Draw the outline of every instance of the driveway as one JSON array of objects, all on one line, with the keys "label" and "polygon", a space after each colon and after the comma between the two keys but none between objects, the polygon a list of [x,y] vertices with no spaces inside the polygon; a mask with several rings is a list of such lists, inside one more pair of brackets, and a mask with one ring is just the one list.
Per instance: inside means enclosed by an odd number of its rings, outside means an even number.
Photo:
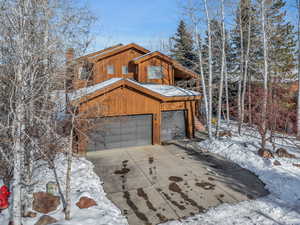
[{"label": "driveway", "polygon": [[88,154],[88,159],[92,161],[95,166],[94,170],[101,177],[104,182],[104,189],[108,197],[122,212],[128,219],[129,225],[157,224],[171,220],[183,218],[196,214],[205,212],[208,208],[217,206],[223,203],[236,203],[245,200],[252,199],[269,194],[264,188],[264,185],[255,175],[239,166],[220,157],[209,153],[199,153],[179,147],[175,145],[168,145],[166,146],[153,146],[135,147],[124,149],[117,149],[94,152]]}]

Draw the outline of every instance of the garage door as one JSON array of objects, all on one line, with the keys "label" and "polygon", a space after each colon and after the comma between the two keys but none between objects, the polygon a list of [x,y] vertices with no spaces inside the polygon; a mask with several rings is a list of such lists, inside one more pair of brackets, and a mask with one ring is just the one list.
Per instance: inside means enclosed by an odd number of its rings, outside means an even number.
[{"label": "garage door", "polygon": [[179,111],[166,111],[162,112],[162,116],[161,133],[161,141],[168,141],[176,139],[185,138],[186,136],[186,126],[185,113],[184,109]]},{"label": "garage door", "polygon": [[95,119],[93,127],[88,133],[88,138],[89,138],[87,151],[92,151],[108,149],[127,147],[133,146],[152,145],[152,115],[136,115],[134,116],[127,116],[111,117]]}]

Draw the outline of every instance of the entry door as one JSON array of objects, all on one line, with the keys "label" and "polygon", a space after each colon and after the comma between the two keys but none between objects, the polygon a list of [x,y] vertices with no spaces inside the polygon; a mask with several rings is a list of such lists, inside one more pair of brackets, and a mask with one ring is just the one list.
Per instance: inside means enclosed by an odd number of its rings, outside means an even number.
[{"label": "entry door", "polygon": [[168,141],[176,139],[185,138],[186,136],[186,118],[185,114],[186,114],[184,110],[179,110],[177,111],[166,111],[162,112],[161,134],[161,141]]},{"label": "entry door", "polygon": [[87,151],[94,151],[107,149],[120,148],[133,146],[152,145],[152,115],[135,115],[133,116],[128,116],[110,117],[98,119],[95,119],[94,125],[88,133],[88,144]]}]

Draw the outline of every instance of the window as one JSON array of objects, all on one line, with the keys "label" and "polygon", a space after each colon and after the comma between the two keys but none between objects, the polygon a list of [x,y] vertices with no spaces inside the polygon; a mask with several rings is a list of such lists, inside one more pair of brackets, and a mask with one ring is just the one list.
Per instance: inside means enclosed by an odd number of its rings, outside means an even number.
[{"label": "window", "polygon": [[90,72],[89,68],[86,66],[81,66],[79,69],[79,79],[84,80],[90,79],[89,78],[91,73]]},{"label": "window", "polygon": [[127,65],[123,65],[122,68],[122,74],[128,74],[128,66]]},{"label": "window", "polygon": [[107,68],[107,74],[114,74],[115,73],[114,68],[114,66],[112,65],[108,65]]},{"label": "window", "polygon": [[163,71],[162,66],[148,66],[148,79],[159,79],[163,78]]}]

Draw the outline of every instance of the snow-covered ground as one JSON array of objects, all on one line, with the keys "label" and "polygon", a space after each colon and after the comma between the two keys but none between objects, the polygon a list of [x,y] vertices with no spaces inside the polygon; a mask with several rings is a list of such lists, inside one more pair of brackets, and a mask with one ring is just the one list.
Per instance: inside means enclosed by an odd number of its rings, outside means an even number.
[{"label": "snow-covered ground", "polygon": [[[194,216],[181,221],[172,221],[165,224],[166,225],[231,225],[235,224],[244,225],[295,225],[300,225],[300,169],[292,164],[300,164],[300,152],[297,148],[293,147],[292,141],[284,141],[278,137],[276,148],[283,147],[291,153],[295,154],[297,159],[280,158],[276,157],[273,159],[262,159],[257,153],[259,146],[258,134],[252,131],[247,134],[240,137],[235,132],[232,138],[225,138],[222,140],[215,140],[211,142],[207,140],[198,144],[203,148],[222,156],[239,164],[240,166],[253,172],[266,184],[266,188],[270,191],[270,195],[255,200],[245,201],[234,205],[224,204],[216,208],[212,208],[205,213]],[[277,166],[273,165],[274,160],[280,161],[281,165]],[[273,150],[273,146],[268,146],[269,150]],[[231,131],[237,127],[230,127]]]},{"label": "snow-covered ground", "polygon": [[[232,138],[225,138],[222,140],[206,141],[199,143],[202,148],[222,156],[237,163],[242,167],[254,172],[266,184],[266,188],[271,192],[268,196],[254,200],[246,201],[236,204],[224,204],[209,210],[205,213],[179,221],[171,221],[164,225],[230,225],[236,224],[241,225],[300,225],[300,168],[292,164],[300,164],[300,150],[294,147],[293,141],[288,141],[278,138],[276,148],[283,147],[298,157],[296,159],[280,158],[276,157],[273,159],[264,159],[257,155],[257,151],[260,145],[257,133],[251,131],[239,137],[235,132]],[[74,158],[72,166],[72,200],[73,204],[71,212],[72,220],[67,222],[64,219],[61,206],[54,212],[48,214],[58,220],[57,225],[122,225],[128,224],[125,217],[122,216],[120,210],[107,199],[103,190],[101,180],[93,171],[93,167],[92,163],[82,158]],[[53,173],[43,161],[36,165],[34,178],[37,183],[34,191],[46,191],[46,183],[50,181],[54,181]],[[57,171],[64,191],[64,179],[67,165],[64,155],[58,155],[56,162]],[[75,204],[81,196],[92,197],[99,205],[86,209],[79,209]],[[0,215],[0,225],[4,225],[8,224],[8,210],[4,210]],[[34,225],[38,218],[32,219],[26,219],[22,225]],[[273,165],[274,160],[280,161],[281,165],[277,166]],[[237,128],[234,126],[229,129],[233,130]],[[268,146],[272,151],[274,146]]]},{"label": "snow-covered ground", "polygon": [[[71,214],[72,219],[69,221],[64,221],[64,215],[62,211],[62,205],[55,211],[48,214],[59,221],[55,225],[128,225],[126,218],[122,216],[120,211],[107,197],[102,187],[102,183],[100,179],[93,171],[93,164],[84,158],[74,158],[72,165],[71,196],[72,203]],[[35,186],[35,192],[46,191],[46,184],[50,181],[55,181],[53,172],[44,161],[41,161],[35,165],[34,176],[34,182],[38,182]],[[63,154],[57,156],[55,163],[57,170],[58,177],[60,178],[60,182],[62,186],[62,190],[65,190],[65,178],[67,162]],[[86,209],[80,209],[75,205],[82,196],[90,197],[96,201],[97,205]],[[4,210],[0,215],[0,225],[8,225],[8,210]],[[43,214],[39,214],[35,219],[26,219],[23,221],[23,225],[34,225],[38,219]]]}]

